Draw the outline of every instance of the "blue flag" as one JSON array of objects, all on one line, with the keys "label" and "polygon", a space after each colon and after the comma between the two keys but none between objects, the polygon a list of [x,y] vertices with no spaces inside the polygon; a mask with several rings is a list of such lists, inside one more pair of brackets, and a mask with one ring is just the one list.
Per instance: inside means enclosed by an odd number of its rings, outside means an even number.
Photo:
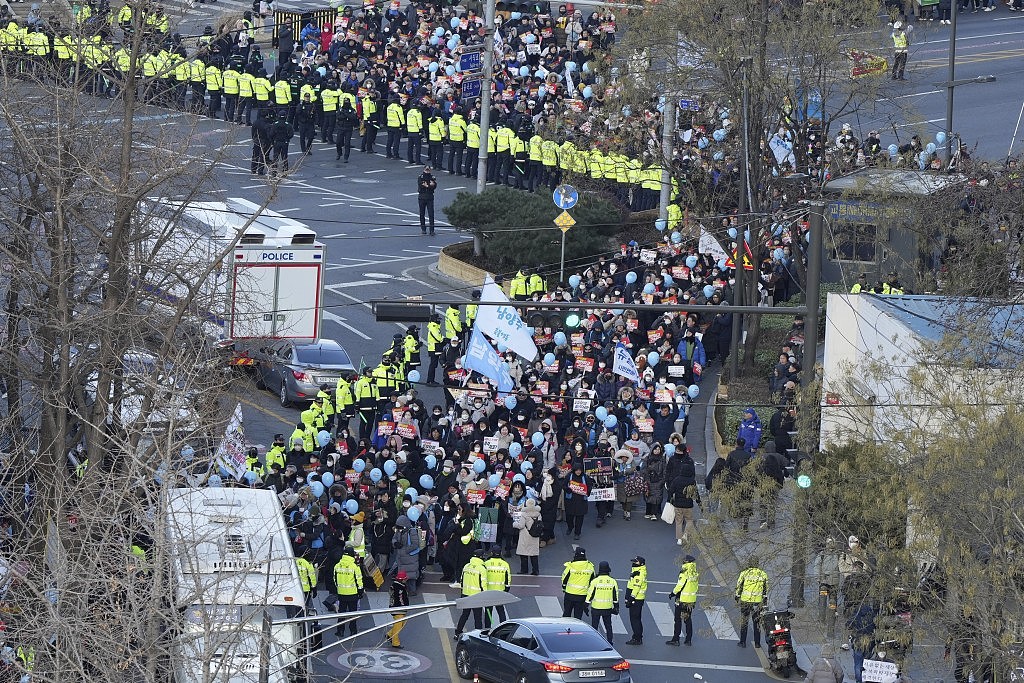
[{"label": "blue flag", "polygon": [[626,347],[620,342],[618,342],[615,349],[613,367],[613,373],[620,375],[636,383],[640,383],[640,377],[634,361]]},{"label": "blue flag", "polygon": [[507,366],[501,359],[482,333],[474,326],[465,356],[464,367],[469,370],[475,371],[495,382],[500,392],[505,393],[511,392],[514,387],[514,383],[511,377]]}]

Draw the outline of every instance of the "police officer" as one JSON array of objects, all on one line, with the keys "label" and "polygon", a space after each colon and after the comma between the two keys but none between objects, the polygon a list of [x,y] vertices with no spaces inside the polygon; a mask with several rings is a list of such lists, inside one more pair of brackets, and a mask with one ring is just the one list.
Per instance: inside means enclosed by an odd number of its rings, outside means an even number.
[{"label": "police officer", "polygon": [[406,334],[402,342],[402,349],[404,356],[404,361],[407,371],[418,369],[421,365],[420,356],[420,350],[422,345],[419,339],[419,329],[415,326],[410,326],[407,330]]},{"label": "police officer", "polygon": [[375,414],[379,395],[376,384],[371,376],[371,372],[369,368],[364,367],[362,376],[356,381],[353,387],[353,399],[357,408],[359,420],[359,439],[370,438],[375,424]]},{"label": "police officer", "polygon": [[438,314],[433,314],[427,326],[427,348],[430,361],[428,366],[427,379],[428,386],[437,386],[436,377],[436,371],[442,354],[444,338],[441,325],[441,316]]},{"label": "police officer", "polygon": [[[353,548],[347,547],[334,569],[334,576],[338,599],[337,612],[342,613],[353,612],[358,609],[358,604],[364,593],[361,567],[357,563],[355,558],[356,554]],[[339,617],[335,635],[339,637],[343,635],[344,619]],[[348,622],[350,633],[354,636],[357,631],[357,619],[352,619]]]},{"label": "police officer", "polygon": [[464,328],[459,307],[453,304],[449,304],[445,314],[445,337],[450,340],[455,339],[460,339]]},{"label": "police officer", "polygon": [[406,130],[408,134],[407,145],[407,160],[409,164],[420,164],[422,151],[421,146],[422,133],[424,126],[424,115],[420,108],[411,105],[406,115]]},{"label": "police officer", "polygon": [[867,283],[867,277],[866,273],[861,273],[858,278],[857,282],[853,286],[849,292],[853,294],[858,294],[869,290]]},{"label": "police officer", "polygon": [[466,134],[466,153],[465,164],[463,173],[468,178],[477,178],[480,141],[480,126],[477,119],[473,118],[467,127]]},{"label": "police officer", "polygon": [[296,559],[297,566],[301,584],[304,593],[306,606],[312,606],[313,600],[317,592],[318,572],[317,568],[308,558],[308,554],[306,553]]},{"label": "police officer", "polygon": [[273,463],[278,463],[283,470],[285,466],[285,461],[286,445],[285,438],[283,433],[275,433],[271,447],[267,452],[265,456],[265,465],[268,470]]},{"label": "police officer", "polygon": [[275,112],[265,109],[259,109],[257,119],[251,129],[251,134],[253,145],[252,149],[251,170],[252,175],[265,176],[268,171],[268,164],[272,148],[272,131],[276,118]]},{"label": "police officer", "polygon": [[316,109],[310,92],[306,92],[302,94],[302,99],[296,111],[295,122],[299,132],[300,142],[300,148],[302,155],[307,156],[311,153],[313,143],[315,139],[316,115]]},{"label": "police officer", "polygon": [[286,110],[281,110],[278,114],[271,130],[271,137],[273,148],[273,155],[272,162],[274,166],[274,172],[279,175],[287,172],[289,167],[288,160],[288,149],[291,139],[294,135],[294,130],[286,115]]},{"label": "police officer", "polygon": [[680,637],[683,623],[685,623],[686,635],[683,644],[691,646],[692,636],[692,614],[697,597],[699,585],[699,576],[696,566],[695,558],[691,555],[687,555],[683,561],[676,584],[669,596],[675,602],[673,636],[666,644],[676,646],[680,644]]},{"label": "police officer", "polygon": [[599,564],[598,575],[591,580],[586,596],[586,603],[591,613],[591,625],[595,630],[599,629],[599,622],[603,621],[606,637],[610,645],[613,643],[611,616],[618,613],[618,584],[610,575],[611,572],[609,562],[603,561]]},{"label": "police officer", "polygon": [[350,100],[346,98],[342,102],[341,107],[337,112],[335,116],[335,126],[337,130],[336,151],[336,160],[344,158],[344,163],[348,163],[351,147],[351,143],[353,131],[358,124],[358,117],[356,112],[353,108]]},{"label": "police officer", "polygon": [[391,159],[400,159],[399,152],[400,143],[406,120],[404,110],[398,100],[393,98],[388,105],[386,109],[386,124],[388,131],[386,146],[386,158]]},{"label": "police officer", "polygon": [[467,123],[460,108],[456,108],[448,123],[448,130],[450,145],[447,169],[449,175],[454,174],[464,175],[463,163],[466,147]]},{"label": "police officer", "polygon": [[898,21],[893,24],[893,31],[891,34],[894,48],[894,58],[891,73],[892,80],[905,80],[904,74],[908,58],[909,40],[902,23]]},{"label": "police officer", "polygon": [[[484,589],[486,578],[486,566],[483,558],[487,551],[481,549],[474,552],[473,556],[462,570],[461,584],[462,596],[466,597],[481,593]],[[477,607],[470,609],[463,609],[456,626],[455,637],[458,638],[462,633],[471,612],[474,620],[474,628],[479,629],[483,628],[482,621],[482,608]]]},{"label": "police officer", "polygon": [[645,557],[637,556],[631,560],[631,573],[627,584],[626,605],[628,609],[632,638],[625,644],[630,645],[643,645],[643,631],[642,614],[646,596],[647,584],[647,571]]},{"label": "police officer", "polygon": [[478,311],[478,304],[474,302],[480,301],[482,294],[480,290],[472,290],[471,297],[474,303],[466,304],[465,326],[467,334],[468,334],[474,324]]},{"label": "police officer", "polygon": [[582,618],[590,585],[594,575],[594,565],[586,557],[585,548],[577,547],[572,562],[565,562],[562,576],[563,598],[563,617],[571,616],[578,619]]},{"label": "police officer", "polygon": [[324,420],[324,429],[328,431],[332,430],[334,425],[335,415],[337,411],[336,407],[331,399],[330,390],[330,385],[324,382],[320,387],[316,397],[320,402],[321,409]]},{"label": "police officer", "polygon": [[[490,550],[490,556],[485,562],[485,574],[486,578],[485,585],[486,590],[509,592],[511,587],[511,570],[508,562],[501,557],[501,549],[497,544]],[[498,605],[485,612],[486,627],[489,628],[498,623],[504,622],[508,617],[504,605]],[[496,622],[493,618],[496,611],[498,618]]]},{"label": "police officer", "polygon": [[428,122],[428,153],[429,161],[434,167],[441,168],[443,161],[445,140],[447,136],[447,127],[439,109],[435,109],[432,114]]},{"label": "police officer", "polygon": [[749,622],[753,621],[754,641],[754,648],[760,648],[760,625],[758,620],[768,592],[768,576],[759,566],[760,562],[758,556],[751,556],[748,561],[748,566],[739,574],[736,585],[735,599],[740,608],[743,620],[740,633],[739,647],[746,647],[746,640]]},{"label": "police officer", "polygon": [[366,153],[375,154],[374,144],[381,122],[381,114],[378,102],[378,96],[376,91],[365,96],[362,100],[362,108],[363,136],[361,140],[360,151]]},{"label": "police officer", "polygon": [[[422,235],[427,235],[427,218],[429,214],[429,235],[435,235],[434,201],[434,195],[437,185],[436,180],[433,176],[431,166],[426,165],[417,180],[417,188],[420,226]],[[410,145],[413,145],[413,135],[410,131]],[[419,153],[417,148],[417,163],[419,163]],[[411,113],[418,110],[410,110]]]}]

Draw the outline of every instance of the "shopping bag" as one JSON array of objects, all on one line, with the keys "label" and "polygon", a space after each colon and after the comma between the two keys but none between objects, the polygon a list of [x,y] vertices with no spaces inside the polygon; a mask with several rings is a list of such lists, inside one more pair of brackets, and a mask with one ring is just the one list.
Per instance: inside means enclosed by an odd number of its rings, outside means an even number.
[{"label": "shopping bag", "polygon": [[661,519],[666,523],[670,524],[674,523],[675,515],[675,507],[671,503],[667,502],[664,505],[661,515]]},{"label": "shopping bag", "polygon": [[362,558],[362,564],[365,576],[374,583],[375,587],[379,589],[383,585],[384,581],[383,573],[372,556],[367,555]]}]

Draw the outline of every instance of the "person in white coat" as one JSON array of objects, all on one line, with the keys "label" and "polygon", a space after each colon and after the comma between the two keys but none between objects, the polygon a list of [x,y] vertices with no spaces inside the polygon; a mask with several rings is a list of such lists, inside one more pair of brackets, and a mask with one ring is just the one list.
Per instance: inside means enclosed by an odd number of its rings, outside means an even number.
[{"label": "person in white coat", "polygon": [[536,500],[532,497],[528,497],[520,517],[514,524],[514,528],[520,530],[516,551],[520,561],[520,574],[530,574],[535,576],[539,575],[539,564],[540,540],[543,524],[539,507]]}]

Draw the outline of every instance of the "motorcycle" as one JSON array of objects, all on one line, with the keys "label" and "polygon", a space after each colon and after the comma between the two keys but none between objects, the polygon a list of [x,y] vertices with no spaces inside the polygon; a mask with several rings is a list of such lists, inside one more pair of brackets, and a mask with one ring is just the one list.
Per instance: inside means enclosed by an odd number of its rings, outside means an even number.
[{"label": "motorcycle", "polygon": [[785,678],[789,677],[793,671],[798,670],[796,653],[792,638],[790,624],[794,614],[788,611],[766,612],[761,615],[761,621],[766,640],[766,654],[771,670],[777,672]]}]

